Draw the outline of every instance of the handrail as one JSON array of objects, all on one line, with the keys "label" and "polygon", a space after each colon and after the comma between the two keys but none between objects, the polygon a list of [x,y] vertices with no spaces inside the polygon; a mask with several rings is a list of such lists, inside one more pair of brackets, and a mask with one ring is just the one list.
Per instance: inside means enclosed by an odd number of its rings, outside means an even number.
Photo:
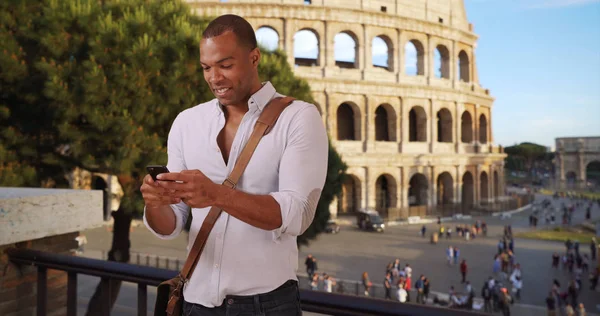
[{"label": "handrail", "polygon": [[[11,263],[36,266],[42,276],[46,275],[46,269],[55,269],[69,272],[69,293],[76,294],[76,290],[70,286],[76,286],[76,273],[101,277],[103,283],[107,285],[110,279],[139,283],[138,289],[143,292],[138,294],[138,298],[145,302],[138,302],[138,307],[145,306],[146,294],[145,285],[156,286],[161,282],[175,276],[177,271],[88,258],[46,252],[28,249],[11,248],[7,250]],[[349,295],[320,292],[300,289],[301,306],[304,311],[334,315],[347,316],[379,315],[384,316],[440,316],[481,315],[477,312],[407,303],[403,303],[387,300]],[[42,296],[46,295],[46,278],[38,278],[38,293]],[[45,310],[46,302],[45,297],[38,297],[38,310]],[[138,310],[139,315],[146,312]],[[71,296],[71,302],[75,302]]]}]

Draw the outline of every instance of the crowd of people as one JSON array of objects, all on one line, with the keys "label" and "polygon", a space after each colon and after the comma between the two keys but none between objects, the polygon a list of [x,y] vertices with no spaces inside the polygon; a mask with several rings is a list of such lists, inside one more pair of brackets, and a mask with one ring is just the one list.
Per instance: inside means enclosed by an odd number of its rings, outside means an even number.
[{"label": "crowd of people", "polygon": [[[515,254],[515,242],[511,225],[506,225],[497,244],[497,251],[493,258],[492,274],[483,282],[480,293],[482,304],[475,302],[477,295],[469,279],[469,267],[466,259],[461,257],[460,247],[449,245],[445,250],[447,265],[456,267],[461,276],[461,285],[465,287],[460,290],[451,285],[447,296],[431,295],[431,283],[428,276],[421,274],[414,280],[413,270],[409,263],[404,263],[398,258],[387,264],[382,284],[386,299],[402,302],[415,302],[421,304],[428,302],[452,308],[470,309],[474,307],[485,312],[500,312],[504,315],[510,315],[511,305],[520,301],[524,282],[524,276]],[[559,281],[555,279],[545,301],[549,315],[585,315],[585,306],[577,299],[584,287],[582,279],[585,272],[590,274],[590,290],[596,290],[600,273],[600,268],[596,262],[598,245],[594,238],[589,246],[589,254],[580,250],[580,242],[568,240],[565,244],[565,254],[554,253],[552,257],[552,267],[569,274],[571,280],[566,287],[562,287]],[[460,237],[466,240],[487,236],[487,224],[482,221],[476,221],[472,224],[456,224],[454,232],[450,225],[439,223],[432,234],[437,238],[450,240],[455,237]],[[316,259],[310,255],[305,262],[311,283],[311,289],[318,290],[321,284],[324,291],[333,292],[336,280],[325,273],[316,274]],[[569,206],[563,216],[563,223],[570,224],[574,213],[585,207],[586,218],[590,218],[592,204],[576,200],[573,207]],[[537,218],[540,214],[548,216],[548,222],[552,221],[551,215],[552,203],[547,200],[540,204],[542,209],[531,216],[529,226],[537,227]],[[372,296],[374,285],[368,273],[363,272],[360,285],[365,296]],[[427,236],[427,228],[424,224],[419,231],[422,237]],[[340,284],[336,292],[344,292],[342,284]]]}]

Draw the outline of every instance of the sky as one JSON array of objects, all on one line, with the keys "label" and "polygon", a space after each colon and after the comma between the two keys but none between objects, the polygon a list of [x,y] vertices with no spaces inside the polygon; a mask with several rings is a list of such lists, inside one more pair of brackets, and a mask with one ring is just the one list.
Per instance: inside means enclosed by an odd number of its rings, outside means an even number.
[{"label": "sky", "polygon": [[[475,53],[480,84],[489,90],[495,99],[492,112],[492,123],[494,143],[509,146],[523,142],[533,142],[553,148],[556,137],[600,136],[600,0],[464,0],[468,19],[474,26],[474,31],[479,37]],[[295,34],[295,43],[302,43],[294,48],[296,57],[315,58],[317,53],[317,38],[307,30]],[[336,61],[354,61],[354,42],[348,35],[341,33],[334,38]],[[381,38],[375,38],[372,44],[373,64],[387,65],[387,46]],[[405,48],[406,72],[413,75],[416,71],[416,49],[409,43]],[[277,34],[269,29],[260,29],[257,33],[258,40],[267,46],[276,47]],[[437,50],[434,69],[439,69]]]}]

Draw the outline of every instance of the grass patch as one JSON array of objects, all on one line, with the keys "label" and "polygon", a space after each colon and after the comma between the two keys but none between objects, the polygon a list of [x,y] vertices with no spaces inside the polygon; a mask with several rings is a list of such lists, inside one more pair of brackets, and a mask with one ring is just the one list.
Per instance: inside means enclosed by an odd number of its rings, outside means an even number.
[{"label": "grass patch", "polygon": [[578,240],[580,244],[589,244],[591,240],[595,235],[594,233],[588,231],[577,229],[569,229],[560,227],[556,227],[552,229],[548,229],[532,231],[516,233],[515,236],[521,238],[536,239],[541,240],[560,241],[565,242],[569,239],[573,240]]}]

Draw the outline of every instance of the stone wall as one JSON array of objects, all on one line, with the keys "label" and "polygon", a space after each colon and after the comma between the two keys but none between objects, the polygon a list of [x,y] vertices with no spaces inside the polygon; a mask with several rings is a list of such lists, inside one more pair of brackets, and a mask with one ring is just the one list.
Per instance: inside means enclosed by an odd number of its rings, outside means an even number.
[{"label": "stone wall", "polygon": [[[32,249],[68,255],[72,254],[71,250],[76,249],[78,245],[75,239],[79,234],[78,232],[73,232],[64,234],[10,244],[0,246],[0,315],[7,316],[36,315],[37,311],[36,307],[37,291],[37,267],[31,266],[17,266],[9,262],[9,258],[5,251],[11,247]],[[49,269],[47,273],[48,313],[49,316],[66,314],[67,289],[67,273],[62,271],[54,270]]]},{"label": "stone wall", "polygon": [[566,137],[566,138],[556,138],[556,174],[555,176],[557,189],[585,189],[588,187],[587,178],[587,168],[592,162],[600,163],[600,137]]}]

